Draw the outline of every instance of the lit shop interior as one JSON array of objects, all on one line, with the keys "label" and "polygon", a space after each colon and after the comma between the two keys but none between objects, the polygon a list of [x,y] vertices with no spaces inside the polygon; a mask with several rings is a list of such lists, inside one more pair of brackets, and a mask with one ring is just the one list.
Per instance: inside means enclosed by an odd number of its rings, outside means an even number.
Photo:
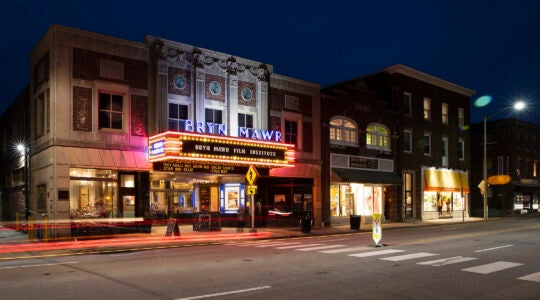
[{"label": "lit shop interior", "polygon": [[330,195],[331,199],[330,203],[331,213],[331,217],[346,217],[352,215],[362,216],[370,218],[374,213],[378,213],[383,214],[383,192],[384,186],[376,185],[368,185],[357,183],[352,183],[348,184],[332,184],[330,188]]}]

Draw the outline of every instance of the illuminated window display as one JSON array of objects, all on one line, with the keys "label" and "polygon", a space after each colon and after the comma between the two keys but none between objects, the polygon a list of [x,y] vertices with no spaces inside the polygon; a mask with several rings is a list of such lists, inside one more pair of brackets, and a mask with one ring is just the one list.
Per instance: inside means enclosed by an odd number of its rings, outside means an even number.
[{"label": "illuminated window display", "polygon": [[119,209],[118,201],[117,172],[112,170],[92,169],[70,168],[70,205],[71,217],[75,219],[86,218],[111,218],[122,217],[122,213]]},{"label": "illuminated window display", "polygon": [[375,213],[383,213],[382,196],[382,186],[373,186],[353,183],[348,185],[331,185],[330,191],[331,199],[331,210],[332,216],[347,216],[351,215],[370,216]]}]

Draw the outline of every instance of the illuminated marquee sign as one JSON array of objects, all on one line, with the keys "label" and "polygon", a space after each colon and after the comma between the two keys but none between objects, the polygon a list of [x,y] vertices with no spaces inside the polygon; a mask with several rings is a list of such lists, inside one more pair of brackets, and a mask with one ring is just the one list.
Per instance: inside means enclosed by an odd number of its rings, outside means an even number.
[{"label": "illuminated marquee sign", "polygon": [[[226,136],[227,129],[226,124],[221,124],[209,122],[197,122],[195,123],[191,120],[184,120],[184,131],[188,132],[204,134],[214,134],[222,136]],[[281,142],[282,140],[281,132],[273,130],[258,129],[254,129],[250,128],[240,127],[238,130],[238,137],[247,138],[258,140],[269,141]]]},{"label": "illuminated marquee sign", "polygon": [[152,162],[179,160],[184,161],[197,161],[203,163],[213,162],[226,163],[245,165],[254,165],[270,167],[276,167],[293,166],[294,160],[294,145],[288,144],[229,137],[213,135],[204,135],[187,132],[165,132],[149,138],[149,161]]}]

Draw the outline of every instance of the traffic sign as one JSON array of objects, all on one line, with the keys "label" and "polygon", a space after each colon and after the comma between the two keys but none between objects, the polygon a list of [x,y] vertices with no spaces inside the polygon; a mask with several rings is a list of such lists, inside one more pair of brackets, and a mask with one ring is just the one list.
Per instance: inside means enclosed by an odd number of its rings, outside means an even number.
[{"label": "traffic sign", "polygon": [[381,214],[373,214],[372,217],[372,226],[373,226],[372,230],[373,232],[372,237],[376,245],[379,245],[379,241],[380,241],[382,237],[381,218]]},{"label": "traffic sign", "polygon": [[248,186],[247,189],[247,195],[255,195],[257,192],[257,186]]},{"label": "traffic sign", "polygon": [[258,174],[256,168],[252,165],[251,164],[245,176],[249,185],[253,185],[257,178]]}]

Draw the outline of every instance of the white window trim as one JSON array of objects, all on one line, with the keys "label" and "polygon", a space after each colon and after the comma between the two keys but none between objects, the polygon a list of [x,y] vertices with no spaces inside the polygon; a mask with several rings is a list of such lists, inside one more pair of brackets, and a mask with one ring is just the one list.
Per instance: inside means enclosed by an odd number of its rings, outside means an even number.
[{"label": "white window trim", "polygon": [[[358,124],[352,119],[342,116],[336,116],[330,119],[330,121],[338,119],[346,120],[354,124],[355,128],[355,142],[348,142],[340,140],[330,139],[329,138],[330,143],[334,145],[351,146],[358,147],[359,140],[358,129]],[[334,126],[330,125],[329,125],[329,130]],[[345,127],[335,127],[341,129]]]},{"label": "white window trim", "polygon": [[[392,142],[391,139],[390,129],[386,126],[380,123],[371,123],[366,127],[366,147],[367,149],[371,149],[383,151],[391,151],[392,147],[391,142]],[[367,127],[371,126],[372,125],[373,125],[384,128],[389,132],[387,136],[386,135],[388,142],[388,147],[383,147],[376,145],[371,145],[367,144],[367,136],[368,132],[367,131]],[[383,136],[378,134],[375,136],[379,137]]]},{"label": "white window trim", "polygon": [[408,129],[405,129],[403,133],[406,134],[408,134],[410,139],[409,149],[403,149],[404,152],[408,153],[412,153],[413,143],[413,137],[412,130]]},{"label": "white window trim", "polygon": [[[447,125],[449,124],[449,105],[446,103],[442,103],[441,106],[441,120],[442,124]],[[446,114],[444,112],[444,108],[446,108]],[[446,121],[444,118],[446,116]]]},{"label": "white window trim", "polygon": [[[423,119],[426,120],[431,120],[432,118],[432,103],[430,98],[424,97],[422,104],[423,110]],[[425,114],[426,109],[425,106],[426,99],[429,104],[428,115],[426,118]]]},{"label": "white window trim", "polygon": [[408,97],[408,103],[409,111],[403,112],[408,115],[412,115],[412,94],[408,92],[403,92],[404,97],[406,94]]},{"label": "white window trim", "polygon": [[[129,86],[110,82],[106,82],[96,81],[93,87],[93,112],[94,116],[92,122],[93,132],[114,133],[121,133],[126,134],[131,132],[131,121],[130,123],[131,117],[130,113],[131,111],[131,96]],[[106,93],[118,95],[122,95],[123,99],[122,115],[122,129],[115,129],[105,128],[99,129],[99,93]]]},{"label": "white window trim", "polygon": [[281,123],[283,142],[285,142],[285,122],[288,121],[292,121],[297,122],[297,131],[298,129],[297,137],[297,141],[296,150],[302,150],[302,148],[303,142],[302,144],[303,139],[302,132],[303,134],[302,121],[302,115],[299,113],[290,112],[286,111],[282,111],[281,122]]}]

